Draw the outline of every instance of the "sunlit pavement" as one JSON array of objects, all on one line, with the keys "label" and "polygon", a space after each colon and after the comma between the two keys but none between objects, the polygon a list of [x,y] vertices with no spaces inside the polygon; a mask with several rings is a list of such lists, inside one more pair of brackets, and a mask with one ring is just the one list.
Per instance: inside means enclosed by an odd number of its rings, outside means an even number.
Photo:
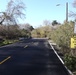
[{"label": "sunlit pavement", "polygon": [[58,58],[50,46],[47,40],[45,39],[31,39],[27,40],[21,41],[20,42],[6,46],[0,48],[0,75],[69,75],[67,71],[64,67],[63,65]]}]

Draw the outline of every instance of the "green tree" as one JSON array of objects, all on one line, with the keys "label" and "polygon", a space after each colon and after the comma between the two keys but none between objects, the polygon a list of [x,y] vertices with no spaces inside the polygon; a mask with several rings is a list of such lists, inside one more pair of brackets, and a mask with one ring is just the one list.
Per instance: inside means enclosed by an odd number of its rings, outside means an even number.
[{"label": "green tree", "polygon": [[55,19],[52,23],[53,26],[59,24]]}]

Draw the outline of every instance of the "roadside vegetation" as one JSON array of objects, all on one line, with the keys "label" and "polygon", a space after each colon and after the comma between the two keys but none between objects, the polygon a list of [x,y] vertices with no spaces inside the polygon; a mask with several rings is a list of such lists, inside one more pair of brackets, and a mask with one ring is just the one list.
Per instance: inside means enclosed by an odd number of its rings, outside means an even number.
[{"label": "roadside vegetation", "polygon": [[76,50],[71,49],[70,44],[71,46],[71,39],[74,35],[74,22],[70,21],[72,22],[70,22],[66,24],[65,23],[61,26],[51,32],[51,39],[54,40],[54,43],[55,41],[60,48],[60,52],[64,55],[64,61],[66,66],[72,71],[76,71]]},{"label": "roadside vegetation", "polygon": [[58,23],[53,25],[52,24],[51,22],[49,25],[46,25],[46,23],[40,27],[39,27],[35,29],[31,32],[32,37],[41,38],[48,38],[49,40],[53,40],[57,45],[59,47],[58,51],[59,49],[58,53],[59,51],[62,55],[63,53],[63,61],[64,61],[66,66],[73,72],[76,71],[76,49],[75,51],[72,49],[70,47],[71,41],[70,43],[72,36],[73,38],[74,32],[74,26],[75,22],[73,21],[69,21],[68,23],[64,22],[63,24]]},{"label": "roadside vegetation", "polygon": [[10,44],[17,42],[19,41],[17,40],[12,39],[14,40],[9,40],[5,39],[7,40],[3,40],[3,42],[0,42],[0,46],[2,46]]},{"label": "roadside vegetation", "polygon": [[[69,21],[68,23],[64,22],[63,24],[60,23],[55,20],[52,22],[51,22],[47,20],[44,21],[42,26],[39,27],[34,29],[29,23],[22,24],[18,24],[17,22],[19,18],[25,18],[25,14],[21,11],[24,11],[25,9],[25,7],[23,3],[18,1],[19,2],[13,2],[16,0],[10,0],[8,4],[7,5],[6,11],[0,12],[0,40],[1,38],[0,42],[0,46],[1,46],[13,43],[18,41],[20,37],[28,38],[32,37],[37,38],[49,38],[47,39],[52,40],[58,45],[59,49],[59,52],[63,54],[63,59],[65,63],[66,66],[73,72],[75,72],[76,70],[76,49],[74,50],[70,48],[70,41],[74,34],[74,27],[75,21]],[[71,12],[70,16],[74,16],[75,18],[76,14],[72,13]],[[74,5],[75,8],[76,6],[76,0],[75,0]]]},{"label": "roadside vegetation", "polygon": [[31,36],[30,32],[31,34],[31,32],[34,28],[28,23],[23,24],[19,24],[19,19],[23,19],[22,20],[25,18],[25,14],[24,13],[26,8],[24,3],[20,0],[16,1],[18,0],[9,0],[8,5],[7,3],[6,10],[4,11],[0,11],[0,46],[6,45],[12,43],[13,43],[19,40],[19,38],[23,37],[26,38],[30,38]]},{"label": "roadside vegetation", "polygon": [[[64,21],[62,24],[58,23],[55,19],[53,22],[51,22],[47,20],[46,20],[42,23],[44,24],[39,27],[35,29],[31,32],[32,37],[41,38],[48,38],[49,40],[53,40],[57,45],[58,51],[57,52],[62,54],[64,56],[61,56],[65,64],[68,68],[69,69],[75,74],[76,74],[76,49],[71,49],[70,44],[71,46],[71,38],[73,38],[73,36],[76,36],[76,34],[74,34],[74,28],[75,22],[76,20],[72,21],[67,21],[69,22]],[[72,17],[76,18],[74,17],[76,17],[76,13],[72,12],[70,12],[69,16]],[[76,8],[76,0],[74,0],[73,7]]]},{"label": "roadside vegetation", "polygon": [[31,37],[31,31],[34,29],[29,23],[29,27],[27,27],[28,25],[27,24],[25,24],[21,26],[26,26],[24,28],[20,28],[20,26],[16,25],[8,25],[10,26],[2,25],[0,27],[0,40],[1,38],[0,42],[0,46],[7,45],[5,44],[10,44],[18,41],[19,39],[19,38],[23,37],[28,39],[29,38]]}]

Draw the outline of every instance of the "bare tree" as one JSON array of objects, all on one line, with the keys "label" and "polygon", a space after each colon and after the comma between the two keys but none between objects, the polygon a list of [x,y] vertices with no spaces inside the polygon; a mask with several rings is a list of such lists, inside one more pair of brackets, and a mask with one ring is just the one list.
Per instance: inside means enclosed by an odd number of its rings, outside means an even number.
[{"label": "bare tree", "polygon": [[[70,17],[74,17],[76,20],[76,12],[74,11],[70,11],[69,16]],[[72,4],[75,9],[76,7],[76,0],[74,0],[74,2]]]},{"label": "bare tree", "polygon": [[51,22],[48,20],[44,20],[43,23],[43,25],[51,25]]},{"label": "bare tree", "polygon": [[16,24],[19,18],[25,18],[25,14],[22,12],[25,10],[25,6],[24,3],[19,0],[10,0],[7,5],[7,7],[5,11],[6,12],[0,12],[1,13],[0,18],[0,24],[4,23],[7,24]]},{"label": "bare tree", "polygon": [[73,4],[73,8],[74,6],[76,9],[76,0],[74,0]]}]

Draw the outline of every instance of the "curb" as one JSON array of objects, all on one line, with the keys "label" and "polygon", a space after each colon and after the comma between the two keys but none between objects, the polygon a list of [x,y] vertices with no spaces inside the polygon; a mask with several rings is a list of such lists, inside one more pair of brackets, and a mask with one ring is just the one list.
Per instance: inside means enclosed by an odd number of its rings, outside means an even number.
[{"label": "curb", "polygon": [[10,45],[3,45],[5,46],[0,46],[0,48],[3,48],[8,46]]},{"label": "curb", "polygon": [[51,41],[48,41],[50,45],[54,52],[57,56],[66,69],[69,73],[70,75],[74,75],[64,64],[64,62],[61,58],[57,53],[53,46],[52,47],[52,43],[49,42]]},{"label": "curb", "polygon": [[0,48],[3,48],[11,45],[15,43],[10,43],[12,44],[8,44],[6,45],[0,46]]}]

